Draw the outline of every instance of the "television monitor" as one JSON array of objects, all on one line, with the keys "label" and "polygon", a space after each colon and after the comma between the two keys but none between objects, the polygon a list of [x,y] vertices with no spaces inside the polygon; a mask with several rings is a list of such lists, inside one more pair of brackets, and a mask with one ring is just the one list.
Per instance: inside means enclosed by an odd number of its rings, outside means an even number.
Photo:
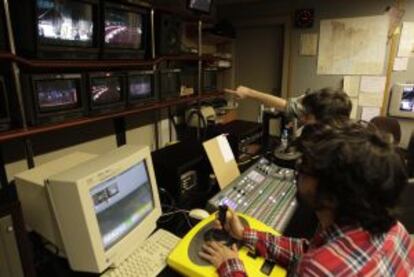
[{"label": "television monitor", "polygon": [[204,13],[210,13],[211,11],[212,1],[214,0],[188,0],[188,4],[187,5],[189,9],[199,12]]},{"label": "television monitor", "polygon": [[[23,197],[23,207],[40,207],[37,212],[32,211],[31,225],[44,221],[44,217],[39,216],[43,213],[56,224],[58,232],[62,242],[59,252],[64,254],[72,270],[95,273],[101,273],[110,267],[115,267],[122,263],[156,228],[156,222],[161,214],[160,201],[149,148],[130,145],[125,145],[94,158],[83,155],[83,159],[65,170],[56,173],[56,165],[53,173],[46,181],[46,191],[42,195],[46,195],[51,206],[38,202],[32,192],[32,197]],[[19,182],[19,196],[25,189],[28,193],[39,186],[34,183],[32,186],[30,180],[27,175],[24,183]],[[35,180],[39,178],[37,173]],[[77,157],[73,156],[72,161]]]},{"label": "television monitor", "polygon": [[4,79],[1,75],[0,78],[0,131],[8,130],[10,127],[11,118],[10,117],[10,111],[8,97],[8,91],[6,88],[6,84]]},{"label": "television monitor", "polygon": [[80,117],[85,115],[86,102],[85,99],[83,79],[81,74],[26,74],[22,76],[22,86],[24,91],[26,114],[28,121],[31,125],[45,124],[49,123],[60,122],[70,118]]},{"label": "television monitor", "polygon": [[33,57],[51,59],[69,58],[70,59],[94,59],[98,57],[99,50],[98,39],[99,23],[98,19],[99,7],[99,0],[24,0],[20,1],[11,1],[11,4],[16,36],[16,44],[21,54]]},{"label": "television monitor", "polygon": [[98,114],[121,110],[125,108],[126,100],[125,93],[124,74],[116,72],[101,72],[97,73],[93,73],[89,74],[88,83],[89,81],[88,91],[89,89],[89,108],[90,114]]},{"label": "television monitor", "polygon": [[206,68],[203,72],[203,93],[216,92],[217,90],[217,69],[215,68]]},{"label": "television monitor", "polygon": [[388,112],[390,116],[405,118],[414,118],[414,84],[395,84],[392,89]]},{"label": "television monitor", "polygon": [[157,77],[158,77],[156,72],[152,70],[145,71],[133,71],[128,73],[128,105],[137,105],[159,100],[158,99],[158,81]]},{"label": "television monitor", "polygon": [[8,41],[6,24],[6,20],[4,10],[4,6],[2,5],[0,5],[0,12],[1,16],[0,21],[0,51],[7,51],[9,50]]},{"label": "television monitor", "polygon": [[149,10],[135,5],[124,4],[117,2],[105,2],[103,10],[103,43],[103,58],[144,58],[147,50],[148,32],[150,27],[149,20]]},{"label": "television monitor", "polygon": [[160,71],[160,98],[163,99],[176,98],[180,96],[181,90],[181,70],[179,69],[164,69]]}]

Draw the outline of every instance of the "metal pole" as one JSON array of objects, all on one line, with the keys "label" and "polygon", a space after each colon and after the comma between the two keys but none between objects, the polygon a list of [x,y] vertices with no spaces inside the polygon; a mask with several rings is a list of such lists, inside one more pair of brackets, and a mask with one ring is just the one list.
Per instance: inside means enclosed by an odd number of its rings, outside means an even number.
[{"label": "metal pole", "polygon": [[[22,94],[22,91],[20,81],[20,71],[18,66],[15,61],[11,63],[16,92],[19,108],[20,115],[22,123],[22,128],[27,129],[27,123]],[[9,7],[8,0],[3,0],[3,4],[4,8],[6,25],[8,36],[10,51],[13,55],[16,55],[16,51],[15,47],[13,30],[11,20]]]},{"label": "metal pole", "polygon": [[[202,22],[200,18],[198,21],[198,75],[197,90],[198,96],[201,96],[202,92],[201,90],[202,88],[202,37]],[[200,116],[198,116],[197,129],[197,139],[199,140],[201,139],[200,130],[201,120]],[[201,99],[197,98],[197,105],[199,112],[201,108],[200,100]]]},{"label": "metal pole", "polygon": [[[151,9],[150,17],[151,33],[151,57],[154,61],[156,57],[155,46],[155,23],[154,16],[155,18],[155,13],[154,9]],[[159,148],[159,128],[158,124],[159,118],[159,112],[157,109],[155,112],[155,117],[156,115],[155,121],[153,125],[154,132],[155,148],[157,151]],[[158,66],[154,63],[152,67],[154,71],[156,71]]]}]

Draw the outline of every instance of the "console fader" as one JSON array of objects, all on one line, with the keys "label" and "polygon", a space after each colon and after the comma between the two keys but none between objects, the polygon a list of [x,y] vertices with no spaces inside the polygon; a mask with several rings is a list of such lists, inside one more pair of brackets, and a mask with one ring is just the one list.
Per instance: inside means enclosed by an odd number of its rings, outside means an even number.
[{"label": "console fader", "polygon": [[222,191],[208,201],[207,208],[210,212],[218,209],[219,205],[226,205],[238,212],[248,215],[257,219],[281,232],[285,229],[297,206],[296,197],[296,187],[294,174],[294,170],[278,166],[270,162],[266,158],[261,158],[257,163],[252,166],[230,184]]}]

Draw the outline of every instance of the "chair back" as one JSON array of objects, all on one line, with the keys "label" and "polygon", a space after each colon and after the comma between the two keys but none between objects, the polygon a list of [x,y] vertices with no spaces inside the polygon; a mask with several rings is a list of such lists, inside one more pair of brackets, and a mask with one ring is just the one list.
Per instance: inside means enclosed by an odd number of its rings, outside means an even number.
[{"label": "chair back", "polygon": [[377,117],[372,118],[370,122],[371,124],[375,126],[381,131],[392,136],[393,143],[397,146],[400,142],[401,138],[401,128],[399,123],[397,119],[396,118],[380,116],[375,116]]}]

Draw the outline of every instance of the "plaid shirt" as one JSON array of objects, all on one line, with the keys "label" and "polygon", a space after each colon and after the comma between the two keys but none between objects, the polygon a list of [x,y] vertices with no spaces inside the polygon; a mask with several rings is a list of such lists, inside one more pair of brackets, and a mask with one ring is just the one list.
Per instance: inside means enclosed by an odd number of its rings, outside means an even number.
[{"label": "plaid shirt", "polygon": [[[304,239],[296,239],[284,237],[279,237],[245,228],[243,242],[249,247],[256,250],[259,255],[276,262],[280,265],[289,269],[290,274],[294,276],[408,276],[414,276],[414,244],[402,224],[398,222],[385,234],[373,236],[359,227],[339,227],[335,225],[328,229],[317,233],[310,242]],[[223,277],[242,277],[246,275],[243,265],[239,259],[230,259],[223,263],[218,270],[219,275]]]}]

